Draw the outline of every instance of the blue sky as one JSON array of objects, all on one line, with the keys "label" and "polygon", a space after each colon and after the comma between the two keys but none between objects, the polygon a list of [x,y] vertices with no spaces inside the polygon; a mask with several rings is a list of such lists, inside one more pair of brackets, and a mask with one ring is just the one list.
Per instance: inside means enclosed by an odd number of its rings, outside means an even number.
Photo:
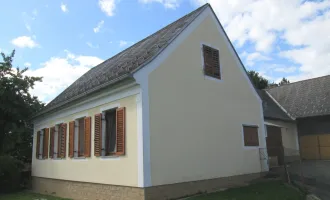
[{"label": "blue sky", "polygon": [[27,74],[44,77],[44,82],[37,85],[32,92],[42,100],[48,102],[80,76],[92,67],[121,51],[129,46],[193,10],[205,3],[210,3],[215,11],[246,67],[258,71],[264,76],[273,81],[277,81],[282,77],[287,77],[293,81],[330,74],[330,1],[270,0],[127,0],[100,0],[88,1],[68,0],[64,1],[50,0],[37,0],[23,1],[14,0],[3,2],[0,17],[5,21],[0,39],[0,51],[7,53],[16,48],[15,65],[22,67],[26,66],[30,68]]}]

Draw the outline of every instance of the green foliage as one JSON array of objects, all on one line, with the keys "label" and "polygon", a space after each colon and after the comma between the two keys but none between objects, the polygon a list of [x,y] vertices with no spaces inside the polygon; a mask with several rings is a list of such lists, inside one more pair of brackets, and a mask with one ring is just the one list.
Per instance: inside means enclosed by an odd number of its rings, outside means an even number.
[{"label": "green foliage", "polygon": [[263,89],[276,87],[290,83],[291,82],[287,79],[283,77],[283,78],[279,84],[273,82],[271,83],[265,78],[258,73],[258,72],[252,70],[247,72],[254,85],[257,89]]},{"label": "green foliage", "polygon": [[279,86],[287,84],[291,83],[290,82],[289,80],[283,77],[279,84],[278,83]]},{"label": "green foliage", "polygon": [[257,89],[266,89],[269,85],[269,81],[265,78],[261,76],[258,72],[251,70],[252,71],[248,71],[248,75],[249,75],[253,83]]},{"label": "green foliage", "polygon": [[17,190],[21,188],[21,172],[24,166],[22,162],[11,156],[5,155],[4,156],[0,156],[0,193],[6,192],[12,192]]},{"label": "green foliage", "polygon": [[3,53],[1,53],[3,61],[0,64],[0,155],[9,155],[28,163],[31,159],[32,153],[32,143],[33,127],[29,119],[36,112],[42,108],[45,105],[39,101],[37,97],[31,95],[29,92],[37,81],[42,81],[41,77],[26,76],[25,74],[28,68],[21,69],[17,68],[15,69],[12,64],[15,53],[15,50],[9,55],[7,56]]}]

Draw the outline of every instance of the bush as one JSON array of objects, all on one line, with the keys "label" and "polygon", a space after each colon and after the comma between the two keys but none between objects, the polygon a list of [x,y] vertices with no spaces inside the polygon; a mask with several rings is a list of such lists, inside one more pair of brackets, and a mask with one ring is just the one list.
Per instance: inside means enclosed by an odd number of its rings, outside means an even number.
[{"label": "bush", "polygon": [[24,166],[22,162],[11,156],[6,155],[2,155],[1,157],[0,155],[0,193],[4,193],[11,192],[18,190],[21,188],[21,172]]}]

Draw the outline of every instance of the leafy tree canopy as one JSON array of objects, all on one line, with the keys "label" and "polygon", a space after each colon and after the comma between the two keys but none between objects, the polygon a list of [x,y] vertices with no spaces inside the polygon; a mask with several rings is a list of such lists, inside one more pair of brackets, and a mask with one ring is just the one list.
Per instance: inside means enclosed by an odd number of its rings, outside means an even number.
[{"label": "leafy tree canopy", "polygon": [[257,72],[252,70],[250,71],[248,71],[248,75],[249,75],[253,83],[257,89],[263,89],[275,87],[290,83],[289,79],[283,78],[280,83],[277,84],[277,83],[272,82],[272,83]]},{"label": "leafy tree canopy", "polygon": [[20,69],[18,67],[15,69],[12,64],[15,53],[14,50],[9,56],[1,52],[2,62],[0,62],[0,155],[10,155],[24,161],[29,161],[32,155],[31,151],[32,147],[33,127],[30,121],[30,117],[45,105],[39,101],[37,97],[31,95],[29,92],[34,86],[35,82],[42,81],[41,77],[26,76],[24,73],[28,70],[28,68]]}]

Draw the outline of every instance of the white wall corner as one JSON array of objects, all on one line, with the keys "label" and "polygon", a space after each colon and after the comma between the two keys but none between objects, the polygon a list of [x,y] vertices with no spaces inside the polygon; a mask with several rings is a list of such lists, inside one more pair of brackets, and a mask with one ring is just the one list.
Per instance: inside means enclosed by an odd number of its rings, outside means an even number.
[{"label": "white wall corner", "polygon": [[186,38],[199,26],[206,17],[210,14],[209,9],[206,9],[193,21],[157,56],[152,61],[142,68],[134,73],[133,76],[141,88],[142,114],[142,118],[140,122],[142,125],[141,131],[141,135],[139,141],[139,151],[143,151],[142,156],[139,156],[139,167],[143,166],[143,170],[141,173],[139,170],[140,177],[143,173],[143,178],[141,177],[139,179],[139,186],[143,187],[147,187],[152,186],[151,175],[150,147],[150,131],[149,94],[149,83],[148,79],[150,73],[159,67],[171,54],[179,45],[183,43]]},{"label": "white wall corner", "polygon": [[142,94],[141,92],[136,96],[137,110],[137,130],[138,146],[137,144],[138,150],[137,148],[138,156],[138,187],[143,187],[145,186],[144,181],[144,167],[143,169],[144,163],[143,165],[144,159],[143,151],[144,153],[143,146],[144,148],[143,141],[144,141],[143,136],[143,115],[142,110],[143,112],[142,105]]}]

